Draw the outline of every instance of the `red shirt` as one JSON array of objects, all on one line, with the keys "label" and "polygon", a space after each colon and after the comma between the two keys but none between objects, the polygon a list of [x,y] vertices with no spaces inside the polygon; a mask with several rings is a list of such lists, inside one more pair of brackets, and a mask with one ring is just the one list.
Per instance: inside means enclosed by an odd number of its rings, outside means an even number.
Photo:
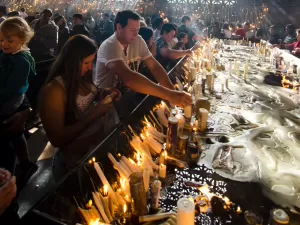
[{"label": "red shirt", "polygon": [[300,41],[296,41],[298,42],[293,42],[295,43],[285,45],[288,49],[295,50],[297,49],[295,48],[300,48]]},{"label": "red shirt", "polygon": [[243,38],[247,37],[246,36],[246,32],[243,28],[239,28],[236,32],[236,35],[238,35],[242,37]]}]

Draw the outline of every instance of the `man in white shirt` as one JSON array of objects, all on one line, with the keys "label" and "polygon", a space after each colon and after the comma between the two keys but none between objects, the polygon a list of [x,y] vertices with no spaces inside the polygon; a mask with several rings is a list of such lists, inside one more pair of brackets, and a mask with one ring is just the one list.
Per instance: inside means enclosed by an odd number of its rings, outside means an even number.
[{"label": "man in white shirt", "polygon": [[[112,36],[102,43],[98,51],[97,57],[96,72],[93,77],[94,83],[101,88],[114,86],[124,93],[127,88],[139,93],[152,95],[168,101],[173,105],[184,106],[191,104],[192,102],[191,96],[187,93],[175,91],[173,86],[166,72],[160,64],[154,59],[142,37],[138,35],[140,24],[140,16],[134,12],[129,10],[125,10],[118,13],[115,20],[115,32]],[[160,85],[154,83],[138,72],[141,62],[145,63],[145,64],[151,73],[160,84]]]}]

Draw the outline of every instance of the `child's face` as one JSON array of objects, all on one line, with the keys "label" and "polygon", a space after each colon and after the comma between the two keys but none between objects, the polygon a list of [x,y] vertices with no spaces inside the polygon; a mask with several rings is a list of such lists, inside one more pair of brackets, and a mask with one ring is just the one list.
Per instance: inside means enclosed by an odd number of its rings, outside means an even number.
[{"label": "child's face", "polygon": [[18,36],[12,35],[6,36],[5,37],[1,31],[0,33],[0,47],[3,51],[5,53],[9,54],[14,53],[20,50],[24,44],[24,41]]},{"label": "child's face", "polygon": [[188,36],[186,34],[183,39],[182,37],[182,42],[185,44],[189,43],[188,42]]}]

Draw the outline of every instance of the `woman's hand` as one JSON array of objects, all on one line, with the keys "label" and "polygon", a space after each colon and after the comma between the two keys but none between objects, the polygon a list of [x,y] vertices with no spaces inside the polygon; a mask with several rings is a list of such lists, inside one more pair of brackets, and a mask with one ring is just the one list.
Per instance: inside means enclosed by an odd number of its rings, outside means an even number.
[{"label": "woman's hand", "polygon": [[25,125],[26,120],[27,120],[29,112],[28,108],[27,110],[26,110],[19,112],[16,113],[8,119],[2,123],[7,125],[6,132],[11,133],[16,133],[23,132]]},{"label": "woman's hand", "polygon": [[106,94],[111,96],[112,100],[114,101],[118,101],[120,100],[122,95],[121,92],[116,88],[112,87],[110,88],[106,88],[104,89]]}]

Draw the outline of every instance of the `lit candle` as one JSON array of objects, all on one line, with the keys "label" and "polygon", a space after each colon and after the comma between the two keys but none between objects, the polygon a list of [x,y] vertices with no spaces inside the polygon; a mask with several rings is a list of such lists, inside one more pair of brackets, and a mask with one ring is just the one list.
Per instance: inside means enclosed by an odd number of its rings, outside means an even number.
[{"label": "lit candle", "polygon": [[112,198],[114,203],[117,204],[118,204],[117,197],[116,199],[115,193],[111,187],[105,176],[98,163],[94,162],[94,167],[100,179],[105,186],[106,184],[108,188],[108,192],[112,194]]},{"label": "lit candle", "polygon": [[105,198],[108,194],[108,187],[109,186],[105,185],[103,187],[103,195]]},{"label": "lit candle", "polygon": [[158,117],[159,122],[165,127],[168,127],[168,120],[165,114],[165,109],[166,109],[164,104],[162,104],[156,111],[156,113]]},{"label": "lit candle", "polygon": [[150,176],[150,170],[149,168],[145,168],[143,171],[143,177],[145,192],[148,192],[149,188]]},{"label": "lit candle", "polygon": [[246,60],[244,68],[244,80],[247,81],[248,75],[248,60]]},{"label": "lit candle", "polygon": [[229,79],[226,79],[225,84],[227,89],[229,89]]},{"label": "lit candle", "polygon": [[112,163],[114,167],[119,173],[122,176],[128,178],[130,175],[122,165],[118,162],[116,160],[111,153],[108,153],[108,157]]},{"label": "lit candle", "polygon": [[185,107],[184,110],[184,114],[185,118],[190,119],[191,119],[192,115],[192,107],[193,106],[189,105]]},{"label": "lit candle", "polygon": [[96,205],[101,215],[104,220],[105,223],[110,223],[110,222],[106,214],[102,203],[100,199],[99,195],[93,192],[92,191],[93,198]]},{"label": "lit candle", "polygon": [[225,90],[225,86],[224,83],[221,83],[221,91],[223,94]]},{"label": "lit candle", "polygon": [[159,159],[159,164],[161,165],[162,164],[166,164],[167,153],[168,152],[164,150],[164,151],[161,152]]},{"label": "lit candle", "polygon": [[120,182],[121,188],[124,194],[126,195],[130,195],[130,188],[128,179],[124,178],[120,178]]},{"label": "lit candle", "polygon": [[159,177],[162,178],[166,178],[166,165],[162,164],[161,164],[159,168]]},{"label": "lit candle", "polygon": [[199,110],[200,116],[200,129],[201,131],[205,131],[207,127],[208,111],[208,110],[204,108],[200,108]]},{"label": "lit candle", "polygon": [[178,135],[182,134],[184,128],[185,120],[184,116],[180,113],[177,113],[175,117],[178,119]]},{"label": "lit candle", "polygon": [[177,205],[177,225],[193,225],[196,223],[194,222],[195,216],[195,207],[194,202],[192,202],[187,198],[182,198],[178,200]]},{"label": "lit candle", "polygon": [[195,67],[191,67],[190,70],[189,76],[188,79],[188,83],[189,83],[194,80],[195,80],[197,75],[197,71]]}]

